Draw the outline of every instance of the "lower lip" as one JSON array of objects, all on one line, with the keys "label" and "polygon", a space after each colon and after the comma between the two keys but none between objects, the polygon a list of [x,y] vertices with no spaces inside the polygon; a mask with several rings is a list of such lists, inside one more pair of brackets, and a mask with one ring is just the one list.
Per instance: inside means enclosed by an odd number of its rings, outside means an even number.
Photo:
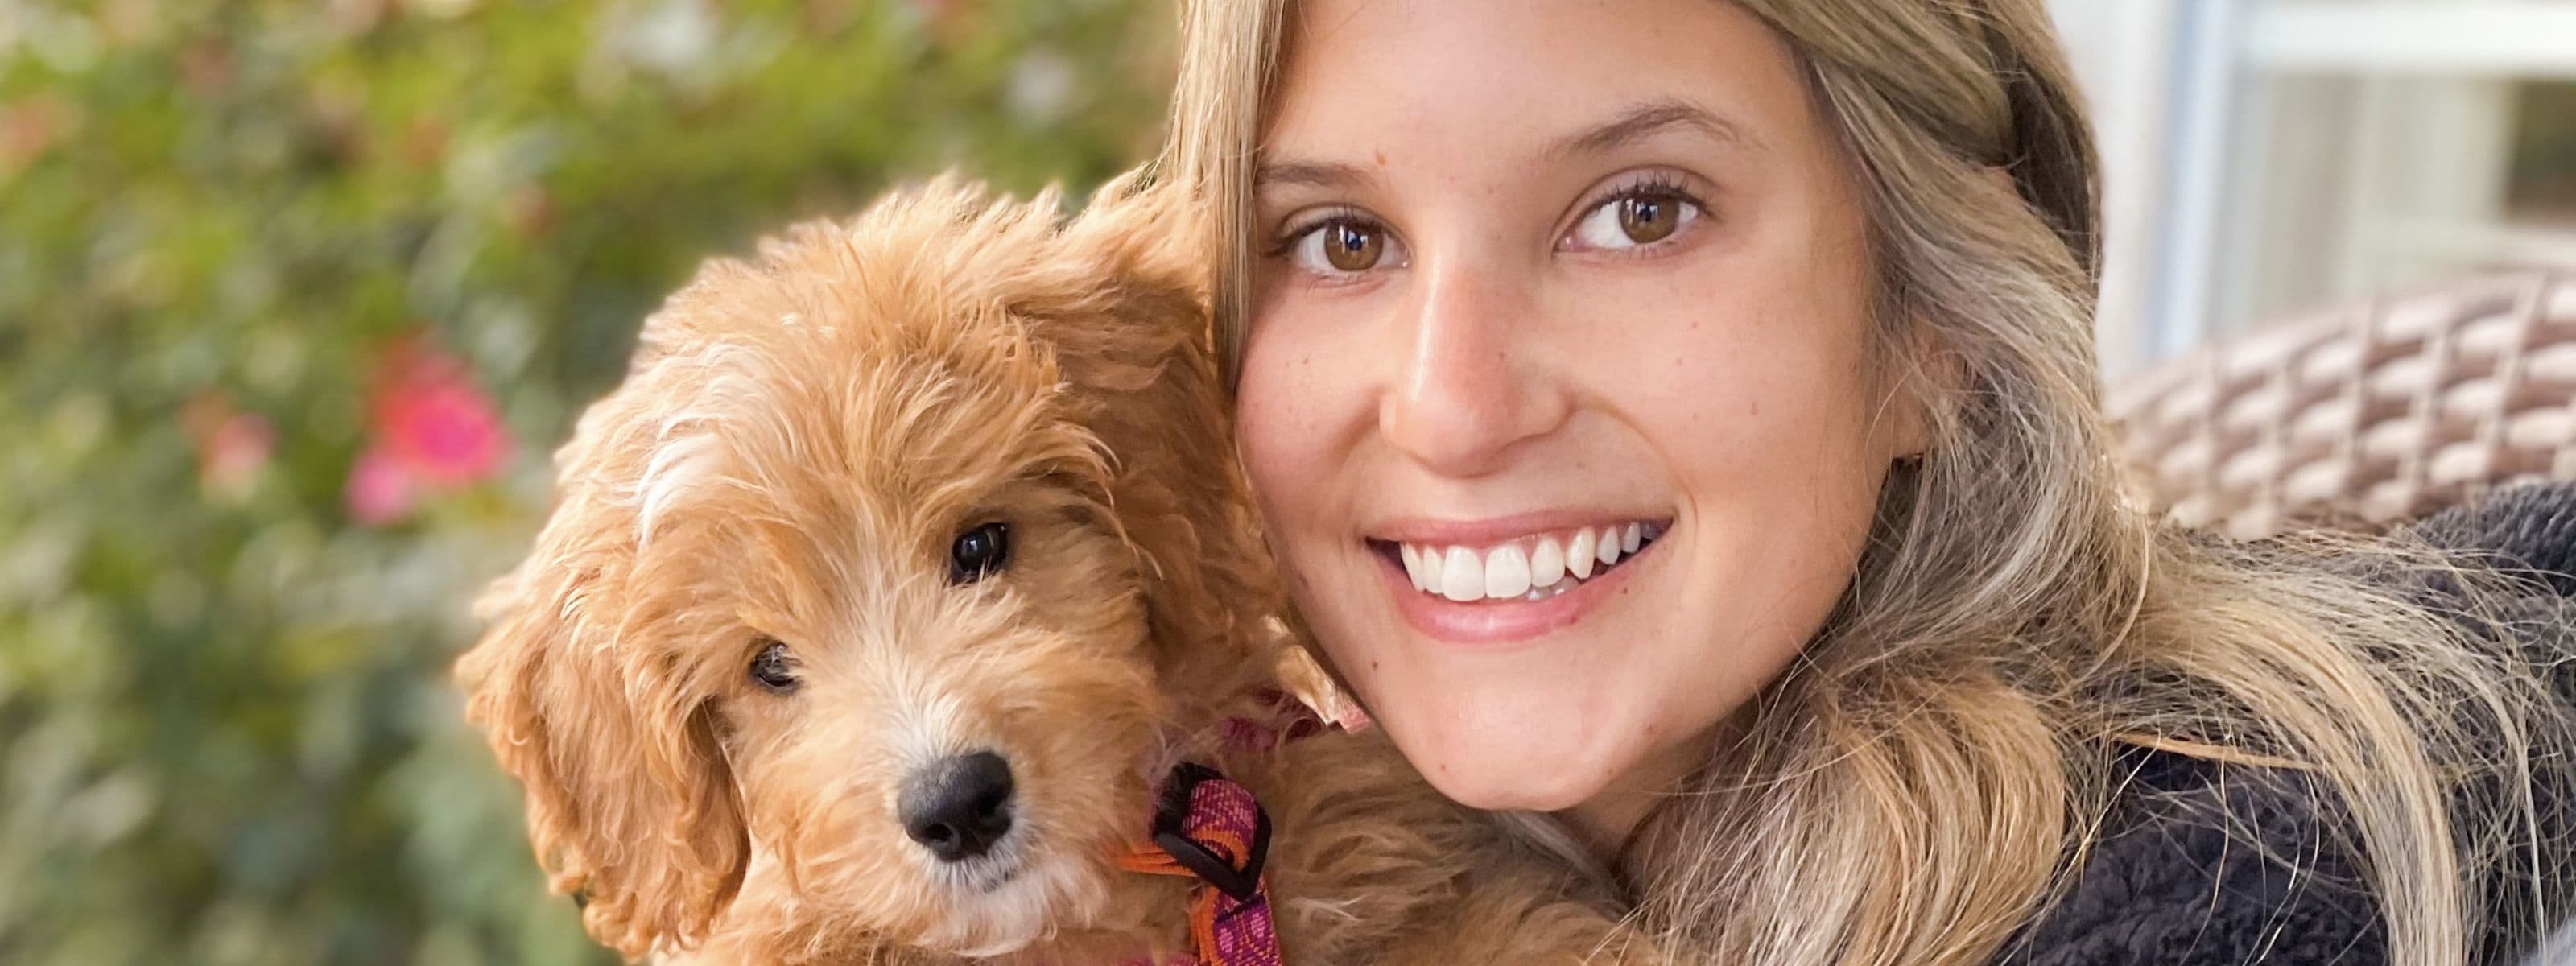
[{"label": "lower lip", "polygon": [[1461,645],[1488,646],[1522,642],[1570,626],[1618,592],[1636,570],[1650,562],[1655,544],[1650,544],[1608,572],[1582,582],[1571,590],[1537,601],[1520,600],[1457,602],[1415,589],[1401,563],[1371,554],[1381,561],[1384,578],[1405,620],[1430,638]]}]

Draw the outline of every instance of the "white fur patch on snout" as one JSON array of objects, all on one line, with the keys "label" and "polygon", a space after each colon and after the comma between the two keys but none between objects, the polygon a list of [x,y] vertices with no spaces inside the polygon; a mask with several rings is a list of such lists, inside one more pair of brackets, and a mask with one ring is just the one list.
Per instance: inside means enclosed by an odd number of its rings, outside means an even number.
[{"label": "white fur patch on snout", "polygon": [[895,700],[889,703],[894,719],[894,747],[907,775],[945,757],[992,749],[1008,758],[1007,749],[986,748],[979,730],[967,722],[968,711],[949,689],[943,688],[928,680],[928,674],[905,674],[906,681],[895,690]]}]

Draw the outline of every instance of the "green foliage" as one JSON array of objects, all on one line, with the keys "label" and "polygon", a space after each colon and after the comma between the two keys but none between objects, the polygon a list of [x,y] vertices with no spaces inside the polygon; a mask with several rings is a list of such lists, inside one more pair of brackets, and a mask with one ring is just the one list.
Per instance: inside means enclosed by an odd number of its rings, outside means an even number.
[{"label": "green foliage", "polygon": [[[708,0],[110,0],[86,5],[0,0],[0,960],[12,963],[544,963],[605,961],[579,933],[570,901],[545,895],[522,831],[519,796],[463,721],[446,666],[474,634],[469,598],[522,552],[546,501],[547,456],[580,408],[620,375],[637,322],[702,256],[737,249],[792,218],[846,212],[888,182],[955,164],[1013,189],[1089,184],[1150,154],[1170,81],[1169,5],[1131,0],[816,0],[734,4]],[[496,480],[433,496],[400,522],[369,527],[343,498],[354,459],[369,442],[371,373],[384,347],[414,332],[462,358],[517,440]]]}]

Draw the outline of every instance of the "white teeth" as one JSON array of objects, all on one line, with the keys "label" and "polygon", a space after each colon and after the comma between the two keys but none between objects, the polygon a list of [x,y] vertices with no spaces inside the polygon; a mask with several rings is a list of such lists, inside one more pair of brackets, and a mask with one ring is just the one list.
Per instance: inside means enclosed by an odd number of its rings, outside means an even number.
[{"label": "white teeth", "polygon": [[1589,528],[1578,531],[1567,544],[1565,564],[1569,572],[1578,579],[1589,578],[1595,567],[1595,536]]},{"label": "white teeth", "polygon": [[1505,542],[1479,550],[1461,546],[1435,547],[1398,543],[1398,554],[1408,579],[1417,591],[1463,603],[1484,600],[1542,600],[1566,591],[1634,554],[1663,533],[1661,525],[1639,522],[1580,529],[1566,536],[1542,535]]},{"label": "white teeth", "polygon": [[1485,594],[1483,563],[1473,552],[1461,547],[1451,547],[1442,563],[1442,596],[1454,601],[1463,602],[1481,598]]},{"label": "white teeth", "polygon": [[1520,596],[1531,590],[1532,576],[1528,559],[1517,546],[1506,545],[1491,550],[1484,563],[1484,595],[1490,598],[1507,599]]},{"label": "white teeth", "polygon": [[1539,540],[1530,556],[1529,567],[1529,583],[1535,588],[1546,588],[1557,584],[1565,575],[1565,562],[1564,553],[1554,537],[1546,537]]}]

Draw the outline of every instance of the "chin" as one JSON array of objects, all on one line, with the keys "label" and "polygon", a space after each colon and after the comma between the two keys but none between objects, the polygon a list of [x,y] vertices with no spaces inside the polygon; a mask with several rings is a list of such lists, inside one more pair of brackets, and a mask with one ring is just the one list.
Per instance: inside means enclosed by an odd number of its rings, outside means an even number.
[{"label": "chin", "polygon": [[1106,890],[1076,863],[1047,859],[1017,867],[1008,874],[969,884],[949,884],[952,915],[919,940],[922,945],[965,957],[990,957],[1011,954],[1050,936],[1059,924],[1089,919]]},{"label": "chin", "polygon": [[1442,795],[1462,805],[1482,810],[1556,812],[1580,806],[1600,795],[1632,762],[1620,749],[1582,740],[1579,726],[1569,727],[1548,715],[1532,716],[1530,728],[1506,730],[1463,724],[1477,715],[1447,713],[1454,709],[1432,709],[1433,715],[1461,725],[1408,730],[1401,722],[1380,718],[1401,751]]},{"label": "chin", "polygon": [[1590,801],[1602,788],[1601,783],[1533,782],[1538,776],[1523,774],[1462,777],[1453,775],[1447,780],[1433,780],[1432,785],[1445,796],[1462,805],[1485,811],[1559,812],[1571,809]]}]

